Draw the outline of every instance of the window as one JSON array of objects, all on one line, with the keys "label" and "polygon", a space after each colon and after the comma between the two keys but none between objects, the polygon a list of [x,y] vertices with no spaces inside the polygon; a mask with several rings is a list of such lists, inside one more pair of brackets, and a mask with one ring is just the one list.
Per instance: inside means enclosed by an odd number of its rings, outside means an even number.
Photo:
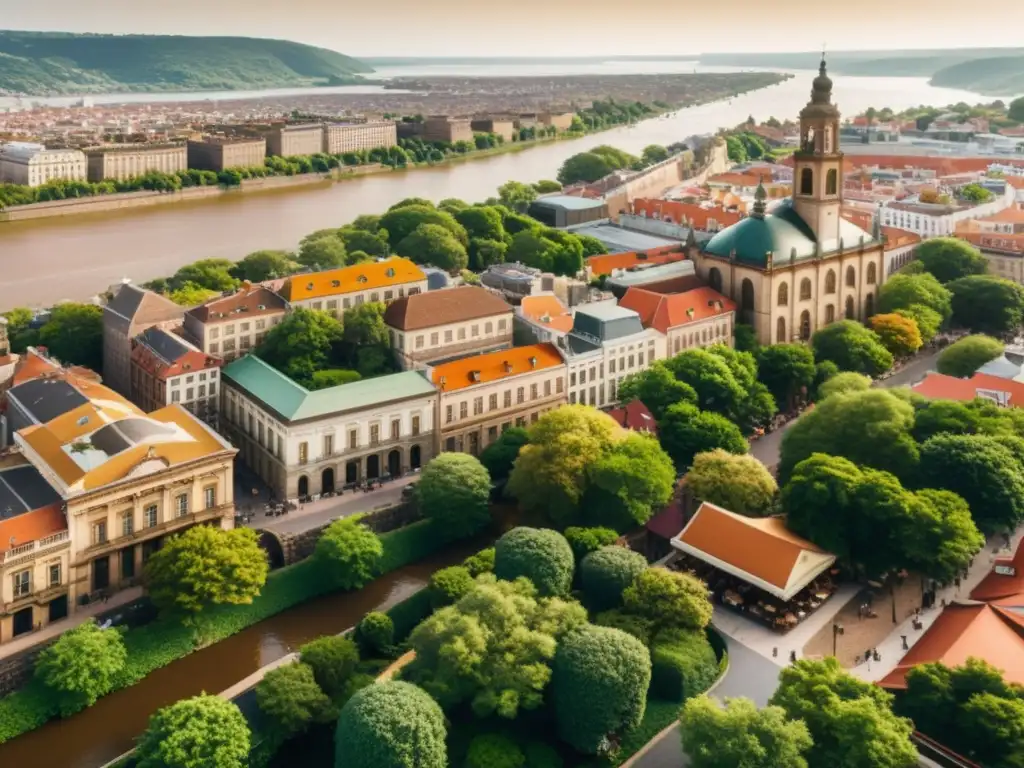
[{"label": "window", "polygon": [[216,387],[217,387],[216,383],[210,383],[209,386],[209,394],[211,398],[216,395]]},{"label": "window", "polygon": [[517,390],[517,397],[516,401],[518,405],[524,403],[525,397],[525,388],[520,386]]},{"label": "window", "polygon": [[468,401],[462,401],[459,406],[460,414],[460,418],[464,419],[468,417]]},{"label": "window", "polygon": [[375,446],[379,443],[380,439],[380,426],[377,424],[371,424],[370,427],[370,444]]},{"label": "window", "polygon": [[129,510],[122,513],[122,536],[129,536],[133,534],[134,530],[134,520],[132,511]]},{"label": "window", "polygon": [[[337,313],[337,300],[328,300],[326,306],[328,310]],[[257,331],[263,327],[262,321],[258,321],[256,325]]]},{"label": "window", "polygon": [[146,506],[143,511],[143,524],[145,528],[155,527],[157,524],[157,507],[154,503]]},{"label": "window", "polygon": [[855,270],[853,266],[848,266],[846,273],[845,283],[847,287],[856,287],[856,274]]},{"label": "window", "polygon": [[219,338],[219,329],[217,328],[212,328],[210,331],[210,339],[214,339]]},{"label": "window", "polygon": [[544,382],[544,394],[546,397],[551,395],[551,383],[550,379]]},{"label": "window", "polygon": [[186,402],[191,402],[194,398],[194,388],[190,387],[186,390],[185,398]]},{"label": "window", "polygon": [[834,305],[830,304],[826,306],[826,312],[825,323],[832,323],[835,319],[835,309]]},{"label": "window", "polygon": [[503,404],[505,408],[511,407],[512,403],[512,395],[511,390],[506,390],[504,393]]},{"label": "window", "polygon": [[506,331],[506,319],[502,319],[498,321],[498,332],[502,332]]},{"label": "window", "polygon": [[323,442],[323,454],[326,458],[332,456],[334,452],[334,434],[324,435]]},{"label": "window", "polygon": [[807,300],[811,299],[812,291],[812,285],[809,278],[803,278],[800,284],[800,300]]},{"label": "window", "polygon": [[349,449],[354,449],[358,447],[358,431],[354,429],[349,431],[348,438],[348,445]]},{"label": "window", "polygon": [[430,342],[431,346],[434,347],[438,346],[439,342],[439,334],[440,333],[436,332],[431,333]]},{"label": "window", "polygon": [[782,343],[786,342],[786,322],[784,318],[780,317],[777,320],[776,339],[776,343]]},{"label": "window", "polygon": [[450,344],[453,340],[453,332],[450,330],[446,330],[444,336],[444,340],[445,344]]},{"label": "window", "polygon": [[235,328],[234,324],[230,324],[225,327],[225,336],[230,336],[235,334]]},{"label": "window", "polygon": [[836,285],[837,283],[835,271],[830,269],[826,275],[825,286],[825,294],[831,294],[836,292]]},{"label": "window", "polygon": [[485,335],[493,335],[493,323],[488,321],[485,325]]},{"label": "window", "polygon": [[866,281],[868,285],[874,285],[876,281],[876,266],[874,262],[868,264],[867,270]]},{"label": "window", "polygon": [[473,411],[474,415],[479,415],[483,413],[483,397],[475,397],[473,403]]},{"label": "window", "polygon": [[827,171],[826,182],[826,195],[837,195],[838,178],[837,169],[831,169]]},{"label": "window", "polygon": [[392,440],[397,440],[400,438],[401,428],[401,423],[399,419],[395,419],[391,421],[390,436]]},{"label": "window", "polygon": [[216,355],[219,353],[219,344],[215,342],[209,345],[210,349],[209,350],[211,354]]},{"label": "window", "polygon": [[563,379],[560,377],[556,379],[556,393],[562,394],[563,390]]},{"label": "window", "polygon": [[570,375],[570,385],[571,387],[575,387],[577,382],[577,375],[574,371]]},{"label": "window", "polygon": [[453,420],[453,405],[446,405],[446,423],[451,423]]},{"label": "window", "polygon": [[180,402],[180,391],[174,390],[171,394],[171,402],[176,403]]},{"label": "window", "polygon": [[802,168],[800,176],[800,195],[813,195],[813,171],[809,168]]},{"label": "window", "polygon": [[581,385],[586,383],[587,379],[587,374],[586,369],[582,369],[579,373],[579,382]]},{"label": "window", "polygon": [[105,520],[93,524],[93,544],[102,544],[107,542],[107,524]]},{"label": "window", "polygon": [[537,400],[539,391],[538,384],[534,383],[536,384],[531,384],[530,390],[530,394],[531,400]]},{"label": "window", "polygon": [[458,329],[458,340],[462,341],[466,339],[466,329],[463,327]]},{"label": "window", "polygon": [[496,410],[498,407],[498,397],[497,393],[489,395],[489,405],[488,403],[489,410]]},{"label": "window", "polygon": [[30,594],[31,590],[31,570],[25,570],[17,573],[12,576],[13,586],[13,594],[15,598],[21,597]]},{"label": "window", "polygon": [[418,436],[420,433],[420,416],[416,415],[412,417],[412,432],[413,436]]},{"label": "window", "polygon": [[[616,363],[615,359],[611,359],[609,362],[609,373],[614,375],[615,371]],[[677,342],[678,344],[678,339]]]},{"label": "window", "polygon": [[177,495],[176,500],[176,513],[177,517],[182,517],[188,514],[189,510],[189,497],[187,493]]},{"label": "window", "polygon": [[424,338],[422,335],[418,335],[415,339],[415,348],[418,349],[422,348],[424,345]]},{"label": "window", "polygon": [[[255,329],[258,331],[266,329],[266,320],[257,320],[255,323]],[[328,302],[328,307],[334,304],[336,308],[336,302]]]},{"label": "window", "polygon": [[806,341],[810,339],[811,332],[810,325],[810,313],[806,310],[802,312],[800,319],[800,338],[802,341]]},{"label": "window", "polygon": [[49,566],[48,571],[48,583],[49,587],[54,587],[59,586],[62,582],[61,563],[57,563]]},{"label": "window", "polygon": [[306,464],[308,460],[308,442],[301,442],[298,447],[298,460],[299,464]]},{"label": "window", "polygon": [[471,334],[474,338],[479,336],[479,326],[477,325],[473,325],[471,329]]},{"label": "window", "polygon": [[246,322],[244,322],[240,324],[240,333],[243,332],[249,332],[250,330],[250,323]]},{"label": "window", "polygon": [[210,486],[205,488],[203,492],[204,502],[204,509],[209,510],[213,509],[217,506],[216,493],[216,486]]}]

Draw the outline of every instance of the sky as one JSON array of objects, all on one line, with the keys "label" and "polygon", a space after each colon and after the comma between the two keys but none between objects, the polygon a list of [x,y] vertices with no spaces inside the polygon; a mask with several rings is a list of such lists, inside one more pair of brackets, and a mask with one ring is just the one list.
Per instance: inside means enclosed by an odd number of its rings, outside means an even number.
[{"label": "sky", "polygon": [[730,0],[724,4],[697,0],[664,0],[656,4],[635,4],[621,0],[506,0],[497,4],[467,0],[389,0],[384,4],[359,0],[73,0],[0,0],[0,28],[105,33],[149,33],[275,37],[317,45],[356,56],[577,56],[601,54],[634,55],[818,50],[824,44],[831,50],[1022,46],[1020,31],[1024,26],[1024,2],[1012,0],[997,7],[979,6],[977,14],[950,0],[857,0],[841,3],[830,0]]}]

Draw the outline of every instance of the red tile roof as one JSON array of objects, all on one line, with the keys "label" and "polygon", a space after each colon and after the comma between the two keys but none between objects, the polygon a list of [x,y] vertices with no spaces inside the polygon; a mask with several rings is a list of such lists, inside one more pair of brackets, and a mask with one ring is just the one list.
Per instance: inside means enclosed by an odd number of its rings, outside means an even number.
[{"label": "red tile roof", "polygon": [[[132,340],[132,363],[156,379],[163,380],[187,373],[217,368],[223,365],[223,361],[216,357],[208,355],[193,347],[182,339],[162,329],[156,328]],[[173,337],[173,341],[181,345],[186,351],[173,360],[166,359],[149,343],[148,334],[158,336],[165,335]]]},{"label": "red tile roof", "polygon": [[234,321],[239,314],[247,317],[271,315],[284,313],[287,305],[283,298],[269,289],[260,285],[244,284],[237,292],[229,296],[216,298],[190,310],[186,314],[194,317],[201,323]]},{"label": "red tile roof", "polygon": [[1015,571],[1013,575],[997,573],[995,568],[986,575],[970,594],[970,599],[985,602],[1003,599],[1019,595],[1024,596],[1024,539],[1018,544],[1014,557],[1007,562],[1002,562],[998,564],[1011,566]]},{"label": "red tile roof", "polygon": [[991,391],[1008,395],[1008,406],[1013,407],[1021,407],[1024,403],[1024,383],[987,374],[976,373],[971,379],[962,379],[934,372],[927,374],[925,379],[912,387],[917,394],[933,399],[943,399],[963,401],[970,401],[980,396],[979,391]]},{"label": "red tile roof", "polygon": [[632,431],[645,432],[657,436],[657,423],[648,408],[640,400],[633,400],[622,406],[609,410],[608,414],[621,426]]},{"label": "red tile roof", "polygon": [[633,210],[635,214],[663,220],[669,219],[674,223],[692,226],[697,229],[707,229],[712,218],[721,227],[729,226],[738,222],[744,217],[742,212],[728,210],[719,205],[712,207],[705,207],[698,204],[667,200],[642,198],[633,201]]},{"label": "red tile roof", "polygon": [[383,317],[385,324],[403,331],[412,331],[511,313],[513,309],[504,299],[484,288],[476,286],[463,286],[453,288],[430,291],[401,298],[389,304]]},{"label": "red tile roof", "polygon": [[980,248],[1012,253],[1024,253],[1024,234],[1013,234],[959,231],[954,233],[957,238],[962,239]]},{"label": "red tile roof", "polygon": [[660,253],[646,252],[629,252],[597,255],[589,257],[585,260],[585,264],[594,276],[610,274],[615,270],[631,268],[640,265],[657,265],[684,260],[686,255],[674,246],[672,251]]},{"label": "red tile roof", "polygon": [[922,238],[916,233],[897,228],[882,226],[882,232],[886,239],[886,251],[922,242]]},{"label": "red tile roof", "polygon": [[736,311],[735,302],[709,287],[702,287],[676,294],[661,294],[638,287],[630,287],[620,301],[619,305],[638,313],[644,326],[648,329],[652,327],[665,334],[669,329]]},{"label": "red tile roof", "polygon": [[520,304],[522,314],[534,321],[550,328],[567,334],[573,328],[573,316],[557,297],[553,295],[541,294],[523,297]]},{"label": "red tile roof", "polygon": [[18,515],[0,522],[0,556],[8,550],[67,530],[67,521],[60,501],[50,505]]}]

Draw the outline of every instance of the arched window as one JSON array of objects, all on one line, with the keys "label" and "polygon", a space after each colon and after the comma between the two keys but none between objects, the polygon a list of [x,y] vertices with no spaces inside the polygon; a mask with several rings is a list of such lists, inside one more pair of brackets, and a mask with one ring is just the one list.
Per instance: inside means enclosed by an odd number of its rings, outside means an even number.
[{"label": "arched window", "polygon": [[778,306],[784,306],[788,305],[788,283],[780,283],[778,290],[778,297],[777,302]]},{"label": "arched window", "polygon": [[708,283],[711,288],[716,291],[721,292],[722,288],[722,278],[721,273],[717,268],[713,267],[709,270],[708,277]]},{"label": "arched window", "polygon": [[812,296],[812,284],[809,278],[803,278],[800,284],[800,292],[799,296],[800,300],[809,300]]},{"label": "arched window", "polygon": [[826,325],[835,321],[835,307],[831,304],[826,305],[825,319]]},{"label": "arched window", "polygon": [[852,296],[847,296],[845,304],[845,318],[851,320],[855,319],[855,310],[854,301]]},{"label": "arched window", "polygon": [[784,343],[788,341],[786,337],[786,320],[782,317],[777,318],[776,343]]},{"label": "arched window", "polygon": [[848,266],[846,273],[846,287],[856,287],[856,272],[853,266]]},{"label": "arched window", "polygon": [[810,312],[806,310],[802,312],[800,319],[800,338],[802,341],[806,341],[810,339],[811,332],[810,327]]},{"label": "arched window", "polygon": [[872,293],[868,293],[865,298],[865,313],[864,311],[865,320],[871,317],[874,313],[874,299]]},{"label": "arched window", "polygon": [[813,195],[813,171],[809,168],[804,168],[801,170],[800,181],[800,194],[805,195]]},{"label": "arched window", "polygon": [[740,311],[741,321],[748,324],[753,324],[755,310],[754,287],[750,279],[743,279],[741,287],[741,304]]},{"label": "arched window", "polygon": [[832,294],[836,292],[836,285],[837,283],[835,271],[830,269],[826,275],[825,286],[825,294]]},{"label": "arched window", "polygon": [[831,169],[827,172],[826,183],[826,195],[833,195],[837,194],[838,178],[838,174],[836,169]]},{"label": "arched window", "polygon": [[825,131],[824,151],[827,153],[831,153],[833,150],[833,130],[832,126],[826,126]]},{"label": "arched window", "polygon": [[867,284],[874,285],[876,281],[876,266],[874,262],[868,264],[866,279]]}]

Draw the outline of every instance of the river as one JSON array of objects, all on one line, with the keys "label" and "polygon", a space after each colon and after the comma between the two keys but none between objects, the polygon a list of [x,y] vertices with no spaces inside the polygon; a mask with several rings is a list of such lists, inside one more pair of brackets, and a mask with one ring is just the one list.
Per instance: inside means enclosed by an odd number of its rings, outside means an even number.
[{"label": "river", "polygon": [[[475,202],[493,195],[499,185],[510,179],[528,182],[554,177],[561,163],[570,155],[605,142],[637,154],[646,144],[666,144],[740,123],[747,118],[793,117],[808,100],[813,72],[801,71],[790,81],[734,98],[681,110],[674,114],[570,141],[561,141],[513,153],[438,168],[401,171],[340,182],[327,189],[315,187],[275,192],[232,195],[207,200],[113,213],[0,224],[0,311],[21,305],[48,306],[63,299],[83,300],[127,276],[138,283],[171,274],[182,265],[204,258],[236,259],[262,248],[293,248],[304,235],[319,228],[339,226],[364,213],[379,213],[402,198],[416,196],[437,201],[452,196]],[[925,78],[836,77],[834,92],[840,108],[849,115],[870,107],[900,109],[923,104],[942,105],[963,101],[975,103],[984,99],[981,95],[930,86]],[[728,72],[736,68],[701,66],[699,72]],[[435,70],[410,70],[404,74],[441,74]]]}]

